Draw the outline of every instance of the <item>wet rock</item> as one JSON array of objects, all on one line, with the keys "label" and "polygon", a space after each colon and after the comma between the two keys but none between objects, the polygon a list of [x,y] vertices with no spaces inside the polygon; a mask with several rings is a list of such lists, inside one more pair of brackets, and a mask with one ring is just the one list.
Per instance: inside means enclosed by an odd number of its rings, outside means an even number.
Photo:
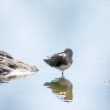
[{"label": "wet rock", "polygon": [[[31,72],[37,72],[38,71],[37,67],[32,65],[28,64],[16,59],[9,54],[3,51],[0,51],[0,77],[7,76],[8,77],[12,77],[14,76],[9,74],[12,72],[16,70],[22,70],[24,73],[24,71]],[[15,76],[17,75],[15,74],[13,75]]]},{"label": "wet rock", "polygon": [[0,75],[5,75],[12,71],[9,67],[2,64],[0,64]]},{"label": "wet rock", "polygon": [[13,59],[13,57],[9,54],[6,52],[0,50],[0,56],[5,57],[11,59]]}]

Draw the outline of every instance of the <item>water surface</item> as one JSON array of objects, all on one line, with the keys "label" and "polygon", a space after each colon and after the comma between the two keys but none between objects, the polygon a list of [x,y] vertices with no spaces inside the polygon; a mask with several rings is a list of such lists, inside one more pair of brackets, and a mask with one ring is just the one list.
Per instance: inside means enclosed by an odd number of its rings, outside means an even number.
[{"label": "water surface", "polygon": [[[110,30],[109,32],[110,26],[110,0],[82,0],[84,1],[78,0],[77,1],[71,0],[67,1],[61,0],[55,0],[57,1],[49,0],[42,0],[44,1],[36,0],[27,1],[25,0],[5,0],[0,2],[0,49],[5,51],[13,55],[13,56],[31,64],[36,65],[40,71],[33,75],[18,79],[11,80],[7,83],[0,83],[0,110],[37,110],[35,109],[44,110],[71,110],[75,109],[80,110],[110,110],[110,50]],[[67,47],[71,48],[74,52],[73,57],[74,63],[69,69],[65,71],[63,80],[61,77],[61,73],[60,71],[50,67],[44,63],[42,59],[56,52],[62,51]]]}]

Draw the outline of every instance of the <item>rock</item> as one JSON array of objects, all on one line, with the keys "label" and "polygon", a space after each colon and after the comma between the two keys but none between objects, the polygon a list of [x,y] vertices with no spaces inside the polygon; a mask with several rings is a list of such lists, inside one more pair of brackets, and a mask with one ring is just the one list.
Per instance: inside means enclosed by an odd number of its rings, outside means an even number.
[{"label": "rock", "polygon": [[11,59],[13,59],[13,57],[9,54],[5,52],[0,50],[0,56],[5,57]]},{"label": "rock", "polygon": [[[16,59],[9,54],[3,51],[0,51],[0,78],[4,78],[13,77],[12,75],[14,75],[14,77],[18,75],[19,72],[19,77],[21,75],[22,77],[22,72],[24,75],[23,71],[24,72],[28,72],[27,73],[30,72],[31,73],[39,71],[38,70],[36,66],[28,64]],[[14,71],[14,72],[16,71],[18,72],[14,74],[10,74]],[[25,73],[25,75],[27,74]]]}]

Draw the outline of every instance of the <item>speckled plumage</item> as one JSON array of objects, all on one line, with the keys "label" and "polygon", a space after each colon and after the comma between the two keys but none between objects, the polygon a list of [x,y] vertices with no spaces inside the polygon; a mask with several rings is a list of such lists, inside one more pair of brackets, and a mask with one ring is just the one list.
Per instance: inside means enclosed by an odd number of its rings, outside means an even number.
[{"label": "speckled plumage", "polygon": [[73,54],[72,50],[68,48],[69,49],[65,49],[64,52],[58,53],[55,54],[50,57],[49,57],[46,59],[44,59],[45,62],[52,67],[56,68],[62,71],[62,72],[71,66],[72,62],[73,62],[72,58]]}]

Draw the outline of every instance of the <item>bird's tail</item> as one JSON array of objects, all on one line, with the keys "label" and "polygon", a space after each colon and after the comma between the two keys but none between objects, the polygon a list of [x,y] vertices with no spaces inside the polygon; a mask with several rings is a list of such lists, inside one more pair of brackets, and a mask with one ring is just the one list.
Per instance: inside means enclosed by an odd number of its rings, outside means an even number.
[{"label": "bird's tail", "polygon": [[43,59],[45,63],[46,62],[49,66],[51,62],[51,60],[50,59]]}]

